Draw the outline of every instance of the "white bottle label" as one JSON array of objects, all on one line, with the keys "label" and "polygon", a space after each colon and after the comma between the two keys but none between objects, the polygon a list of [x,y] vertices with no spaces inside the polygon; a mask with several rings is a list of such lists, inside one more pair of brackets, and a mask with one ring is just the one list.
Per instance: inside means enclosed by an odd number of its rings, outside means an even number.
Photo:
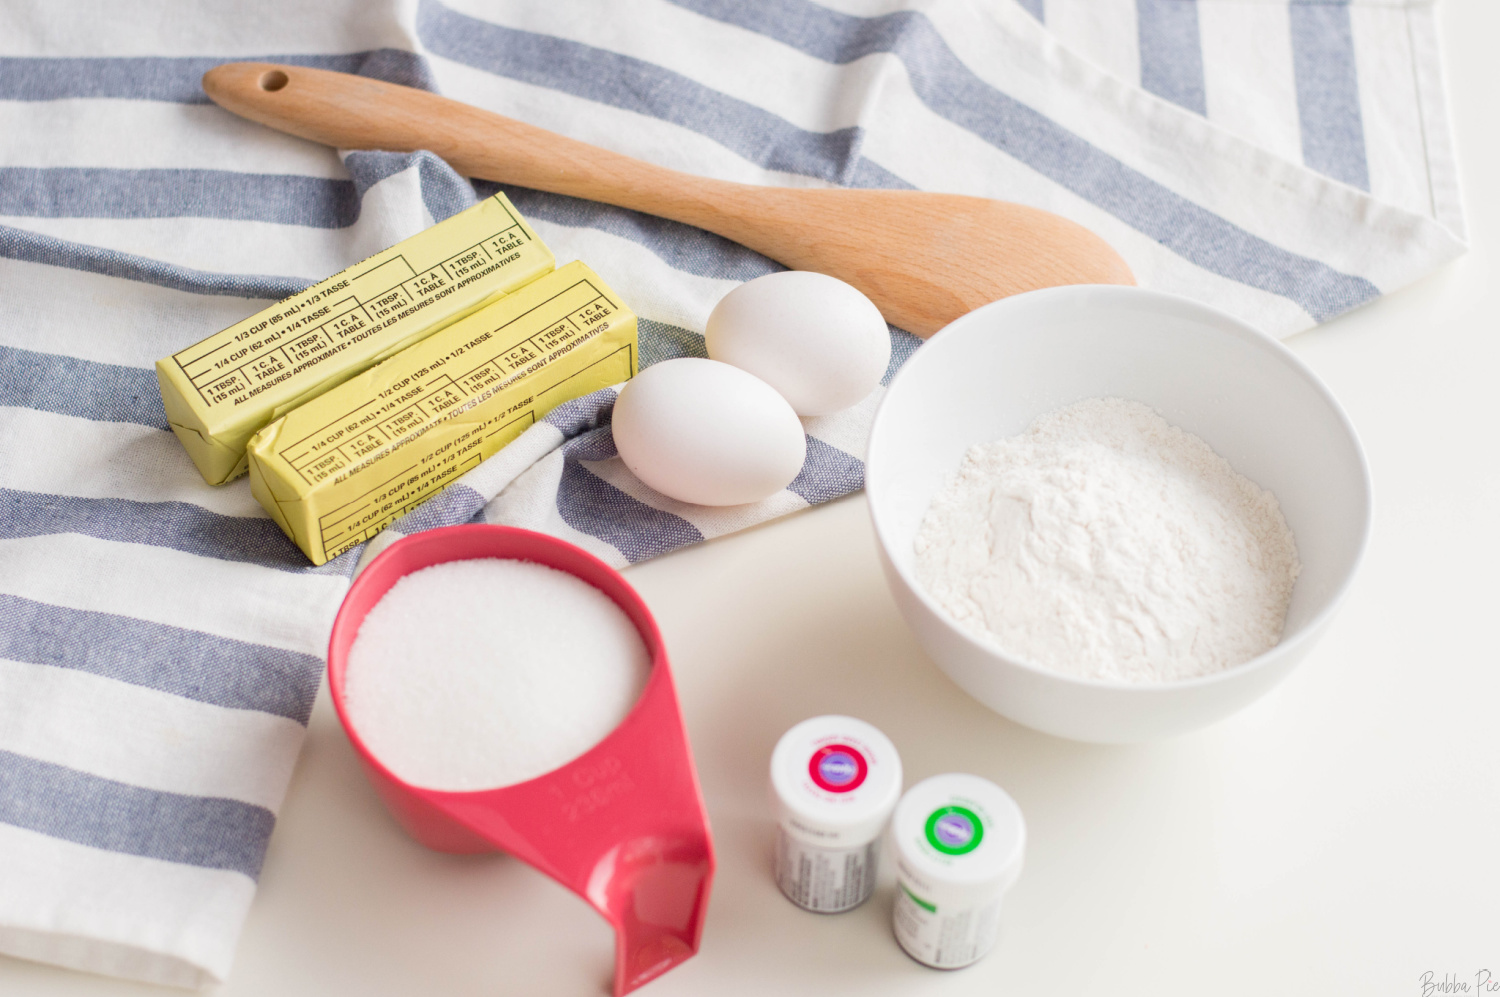
[{"label": "white bottle label", "polygon": [[976,907],[945,909],[922,896],[903,877],[898,884],[893,920],[895,936],[905,951],[920,963],[937,968],[957,968],[971,964],[986,955],[997,941],[1001,896]]},{"label": "white bottle label", "polygon": [[789,900],[806,910],[823,913],[841,912],[858,906],[871,895],[875,881],[878,839],[853,848],[827,848],[809,844],[788,834],[784,829],[778,828],[775,861],[775,877],[780,889]]}]

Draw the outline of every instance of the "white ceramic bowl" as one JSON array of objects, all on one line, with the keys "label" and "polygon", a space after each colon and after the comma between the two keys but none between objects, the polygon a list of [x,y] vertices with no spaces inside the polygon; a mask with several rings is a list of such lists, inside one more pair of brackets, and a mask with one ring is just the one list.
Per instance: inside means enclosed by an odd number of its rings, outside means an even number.
[{"label": "white ceramic bowl", "polygon": [[[1075,286],[1042,290],[994,302],[952,323],[916,352],[891,384],[875,418],[867,457],[866,490],[888,580],[902,613],[927,652],[953,680],[977,699],[1013,720],[1050,734],[1089,742],[1124,743],[1172,736],[1207,725],[1249,704],[1281,680],[1315,643],[1341,600],[1363,555],[1372,519],[1370,475],[1356,433],[1337,402],[1312,372],[1282,345],[1227,314],[1176,296],[1129,287]],[[1236,668],[1204,678],[1149,685],[1072,678],[999,652],[964,632],[920,587],[914,573],[914,540],[931,500],[970,446],[1023,432],[1037,416],[1079,400],[1103,395],[1134,399],[1157,409],[1168,421],[1200,436],[1240,472],[1275,494],[1296,540],[1302,566],[1279,645]]]}]

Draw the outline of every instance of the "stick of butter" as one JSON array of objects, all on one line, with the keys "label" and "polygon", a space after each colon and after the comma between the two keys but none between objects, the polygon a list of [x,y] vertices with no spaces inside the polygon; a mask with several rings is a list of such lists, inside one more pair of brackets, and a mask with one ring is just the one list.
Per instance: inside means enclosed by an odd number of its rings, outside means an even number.
[{"label": "stick of butter", "polygon": [[221,484],[246,472],[246,443],[254,433],[289,410],[463,316],[553,270],[554,256],[501,193],[155,364],[168,422],[209,484]]},{"label": "stick of butter", "polygon": [[637,324],[636,317],[588,266],[576,261],[497,301],[286,414],[260,431],[248,444],[252,494],[315,564],[321,564],[365,540],[506,445],[556,405],[632,377],[637,369]]}]

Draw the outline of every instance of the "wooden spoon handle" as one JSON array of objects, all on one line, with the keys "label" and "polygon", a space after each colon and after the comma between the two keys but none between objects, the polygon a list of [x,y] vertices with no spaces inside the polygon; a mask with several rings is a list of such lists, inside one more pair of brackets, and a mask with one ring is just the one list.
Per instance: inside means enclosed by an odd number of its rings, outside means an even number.
[{"label": "wooden spoon handle", "polygon": [[285,132],[343,149],[432,150],[464,175],[612,204],[692,225],[731,239],[791,268],[820,271],[848,282],[869,296],[889,322],[926,337],[970,310],[1007,295],[1069,283],[1134,283],[1128,266],[1110,246],[1092,232],[1057,215],[1023,205],[970,196],[919,191],[760,186],[708,179],[649,164],[423,91],[341,73],[261,63],[233,63],[213,68],[202,78],[206,93],[225,109]]},{"label": "wooden spoon handle", "polygon": [[448,162],[462,175],[613,204],[713,230],[722,216],[715,203],[726,189],[747,187],[662,168],[419,89],[342,73],[295,66],[246,62],[220,65],[204,74],[203,86],[210,98],[230,111],[273,128],[336,148],[399,151],[430,150]]}]

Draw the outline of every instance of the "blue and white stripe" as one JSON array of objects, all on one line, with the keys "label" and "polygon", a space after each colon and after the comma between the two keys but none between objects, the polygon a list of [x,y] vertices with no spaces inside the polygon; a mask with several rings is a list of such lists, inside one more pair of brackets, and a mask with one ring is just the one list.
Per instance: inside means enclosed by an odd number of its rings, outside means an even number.
[{"label": "blue and white stripe", "polygon": [[1203,116],[1225,130],[1315,172],[1373,194],[1378,200],[1438,219],[1453,234],[1462,236],[1460,201],[1447,173],[1452,160],[1437,64],[1432,0],[1059,0],[1035,0],[1026,4],[1059,40],[1123,80]]},{"label": "blue and white stripe", "polygon": [[1337,2],[1294,0],[1288,10],[1298,104],[1303,160],[1309,168],[1364,190],[1370,190],[1368,158],[1363,126],[1350,7],[1347,0]]},{"label": "blue and white stripe", "polygon": [[[633,0],[585,5],[419,0],[395,15],[352,0],[262,0],[251,13],[184,17],[168,0],[148,0],[111,19],[41,0],[0,10],[0,454],[0,952],[187,987],[225,978],[316,693],[328,627],[352,571],[399,536],[450,523],[487,520],[550,531],[623,566],[858,490],[868,424],[882,391],[848,412],[806,421],[809,461],[788,490],[752,506],[711,510],[668,500],[632,477],[615,454],[609,429],[613,389],[562,406],[448,490],[358,551],[312,569],[251,499],[246,482],[206,487],[166,427],[151,363],[472,203],[495,185],[465,181],[431,154],[335,153],[234,118],[205,101],[197,79],[226,59],[264,59],[344,70],[427,88],[676,169],[759,184],[940,189],[1024,201],[1062,213],[1100,232],[1125,255],[1144,284],[1206,300],[1283,336],[1325,320],[1425,274],[1462,250],[1463,226],[1429,6],[1403,2],[1167,0],[949,0],[909,10],[890,0]],[[562,260],[586,259],[641,315],[641,363],[703,353],[703,321],[725,291],[778,266],[724,239],[665,220],[537,191],[506,190]],[[891,377],[918,341],[894,328]],[[1365,65],[1407,67],[1409,73],[1362,74]],[[175,23],[169,43],[151,25]]]}]

